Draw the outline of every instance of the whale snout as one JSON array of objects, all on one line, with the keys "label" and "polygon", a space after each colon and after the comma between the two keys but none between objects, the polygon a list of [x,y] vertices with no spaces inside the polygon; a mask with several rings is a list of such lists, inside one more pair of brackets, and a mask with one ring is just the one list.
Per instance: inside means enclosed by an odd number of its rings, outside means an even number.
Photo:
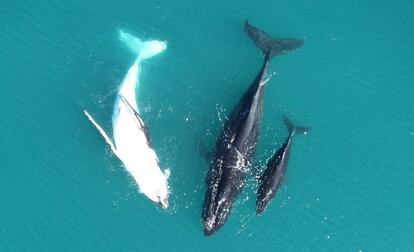
[{"label": "whale snout", "polygon": [[216,216],[212,216],[204,221],[204,233],[206,236],[210,236],[220,229],[224,224],[227,218],[227,216],[218,215]]},{"label": "whale snout", "polygon": [[262,200],[258,200],[256,203],[256,212],[258,215],[263,214],[263,213],[266,209],[268,205],[268,202],[266,202]]},{"label": "whale snout", "polygon": [[165,182],[166,186],[161,188],[157,190],[156,195],[157,193],[157,201],[160,206],[164,209],[167,209],[169,205],[169,194],[167,182],[166,184]]},{"label": "whale snout", "polygon": [[209,208],[205,209],[204,222],[204,233],[206,236],[210,236],[213,234],[223,226],[227,219],[231,209],[232,205],[232,201],[228,199],[224,198],[217,202],[219,203],[211,208]]},{"label": "whale snout", "polygon": [[207,227],[207,225],[204,229],[204,234],[207,236],[211,236],[216,230],[216,228],[211,227]]},{"label": "whale snout", "polygon": [[161,199],[161,197],[159,202],[160,206],[164,209],[167,209],[169,205],[168,198],[169,197],[165,197],[167,198]]}]

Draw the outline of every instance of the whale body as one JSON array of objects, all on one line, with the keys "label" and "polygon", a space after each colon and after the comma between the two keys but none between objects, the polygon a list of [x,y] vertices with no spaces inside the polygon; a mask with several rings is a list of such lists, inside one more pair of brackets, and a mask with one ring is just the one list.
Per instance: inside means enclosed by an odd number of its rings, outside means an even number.
[{"label": "whale body", "polygon": [[293,137],[297,134],[307,134],[310,128],[304,127],[300,127],[296,126],[286,117],[284,117],[283,120],[289,132],[289,134],[280,148],[269,160],[267,164],[267,168],[259,179],[259,186],[257,191],[256,212],[257,214],[261,214],[265,211],[269,204],[276,194],[282,182],[287,169],[288,162],[290,154],[292,141]]},{"label": "whale body", "polygon": [[146,60],[160,53],[166,49],[166,42],[154,40],[144,42],[128,33],[120,31],[119,37],[137,56],[134,62],[128,71],[118,90],[113,110],[112,122],[113,134],[113,141],[103,129],[85,109],[84,113],[102,135],[115,155],[122,161],[123,165],[128,172],[134,179],[138,186],[140,191],[151,200],[159,204],[164,208],[168,208],[168,200],[169,190],[167,181],[169,174],[169,169],[163,172],[160,167],[158,158],[153,148],[152,148],[148,131],[138,109],[136,91],[139,83],[140,65]]},{"label": "whale body", "polygon": [[229,118],[225,123],[224,127],[217,141],[214,155],[212,160],[209,174],[207,180],[207,189],[202,216],[204,224],[204,231],[205,235],[210,236],[222,227],[225,223],[231,211],[234,202],[237,196],[243,190],[245,178],[251,167],[251,161],[256,147],[259,130],[265,84],[269,81],[267,71],[270,61],[273,56],[283,54],[302,46],[304,41],[300,39],[274,39],[263,31],[249,24],[246,19],[244,27],[245,31],[249,37],[262,51],[264,55],[264,62],[258,74],[241,99]]}]

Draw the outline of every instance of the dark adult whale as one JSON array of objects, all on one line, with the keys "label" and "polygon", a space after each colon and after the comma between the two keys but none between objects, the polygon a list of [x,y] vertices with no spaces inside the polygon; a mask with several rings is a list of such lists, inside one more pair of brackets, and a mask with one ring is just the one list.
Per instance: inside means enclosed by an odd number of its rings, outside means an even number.
[{"label": "dark adult whale", "polygon": [[300,127],[294,126],[292,122],[285,116],[283,119],[289,131],[289,134],[284,143],[281,147],[273,156],[268,162],[266,170],[263,174],[259,179],[259,187],[257,192],[256,211],[257,214],[262,214],[266,209],[272,199],[275,195],[282,182],[287,169],[288,161],[290,153],[292,140],[294,135],[298,133],[302,133],[306,134],[310,129],[305,127]]},{"label": "dark adult whale", "polygon": [[264,87],[269,78],[267,75],[267,71],[270,61],[273,56],[282,54],[298,48],[302,46],[304,41],[296,39],[273,39],[263,31],[250,25],[246,19],[244,28],[248,35],[259,48],[262,49],[264,56],[264,62],[258,74],[226,122],[222,131],[216,143],[216,147],[215,152],[211,161],[211,168],[207,180],[208,188],[206,194],[203,211],[204,233],[209,236],[222,227],[227,219],[236,196],[240,193],[244,185],[245,178],[250,168],[250,162],[255,150],[258,134],[262,106]]}]

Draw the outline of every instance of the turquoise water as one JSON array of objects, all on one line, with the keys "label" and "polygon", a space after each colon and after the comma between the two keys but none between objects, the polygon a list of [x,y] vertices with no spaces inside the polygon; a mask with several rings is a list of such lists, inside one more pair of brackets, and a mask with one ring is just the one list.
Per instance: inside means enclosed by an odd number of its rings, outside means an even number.
[{"label": "turquoise water", "polygon": [[[400,251],[414,251],[414,203],[412,199],[414,192],[414,88],[413,84],[414,4],[410,1],[241,1],[225,3],[217,0],[207,1],[17,1],[1,0],[0,5],[0,76],[1,81],[0,106],[2,110],[0,125],[0,251],[235,251]],[[275,73],[266,90],[263,117],[256,162],[264,165],[267,159],[282,142],[287,133],[281,121],[281,115],[288,115],[296,122],[313,128],[309,135],[295,137],[286,181],[264,216],[254,215],[256,180],[251,176],[226,225],[214,237],[206,238],[202,234],[201,207],[204,199],[206,174],[209,168],[200,150],[211,149],[225,119],[259,70],[262,59],[259,51],[242,31],[244,17],[275,36],[306,37],[303,49],[273,59],[270,69]],[[141,37],[168,40],[168,50],[143,64],[139,94],[140,106],[162,165],[171,169],[171,185],[170,210],[161,210],[136,190],[136,186],[100,136],[82,114],[84,107],[93,113],[106,129],[110,129],[115,90],[135,57],[117,38],[120,28]]]}]

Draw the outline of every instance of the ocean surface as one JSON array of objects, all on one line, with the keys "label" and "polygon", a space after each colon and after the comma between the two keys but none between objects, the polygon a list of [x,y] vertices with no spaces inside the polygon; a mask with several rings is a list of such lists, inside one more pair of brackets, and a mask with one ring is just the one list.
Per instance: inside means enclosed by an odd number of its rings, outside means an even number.
[{"label": "ocean surface", "polygon": [[[356,251],[414,251],[414,2],[406,0],[294,1],[169,1],[165,0],[109,1],[22,1],[0,0],[0,156],[0,251]],[[261,130],[254,162],[262,170],[268,158],[281,144],[288,133],[280,118],[285,114],[298,124],[311,127],[310,134],[295,137],[285,183],[263,216],[255,215],[257,181],[252,171],[244,190],[237,200],[227,224],[212,237],[205,237],[202,231],[201,210],[206,189],[205,179],[209,166],[204,153],[212,149],[225,120],[258,72],[263,60],[260,52],[243,32],[244,18],[274,36],[306,39],[302,49],[272,59],[270,69],[273,75],[266,89]],[[162,210],[139,192],[134,182],[84,115],[82,109],[88,109],[111,133],[111,119],[116,90],[136,56],[119,41],[118,34],[121,29],[144,39],[167,40],[168,50],[142,64],[141,86],[138,92],[140,107],[162,167],[171,169],[170,209]]]}]

